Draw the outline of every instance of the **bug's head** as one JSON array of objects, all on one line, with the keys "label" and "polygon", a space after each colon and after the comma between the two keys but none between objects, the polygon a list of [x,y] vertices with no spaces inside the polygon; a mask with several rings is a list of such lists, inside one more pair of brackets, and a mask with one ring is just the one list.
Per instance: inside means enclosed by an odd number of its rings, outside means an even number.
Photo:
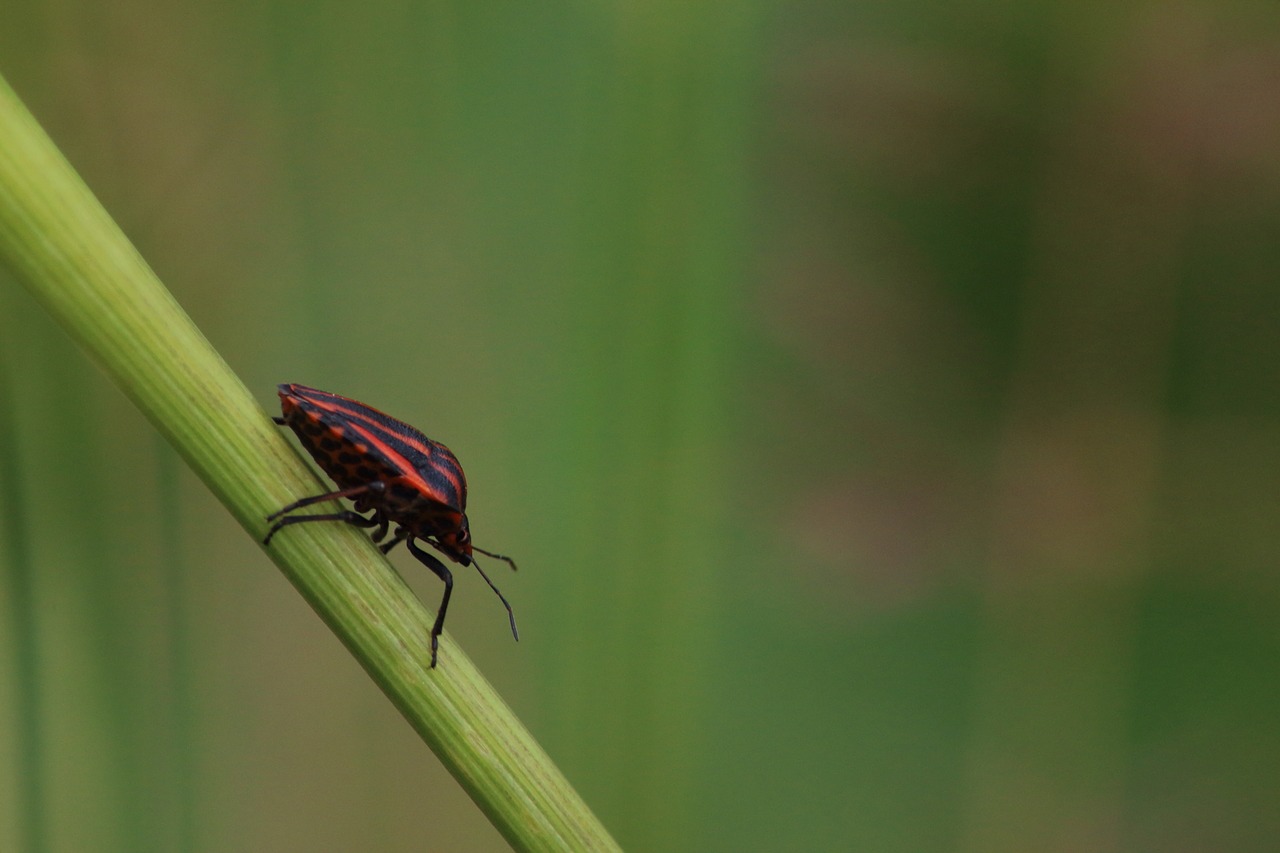
[{"label": "bug's head", "polygon": [[459,525],[451,532],[436,537],[439,543],[439,549],[456,562],[466,566],[475,565],[479,568],[474,559],[473,552],[481,553],[507,563],[513,571],[517,568],[513,559],[507,556],[495,553],[473,545],[471,538],[467,516],[463,514]]},{"label": "bug's head", "polygon": [[472,546],[468,518],[462,513],[460,522],[454,530],[436,536],[442,551],[453,560],[464,566],[472,565]]}]

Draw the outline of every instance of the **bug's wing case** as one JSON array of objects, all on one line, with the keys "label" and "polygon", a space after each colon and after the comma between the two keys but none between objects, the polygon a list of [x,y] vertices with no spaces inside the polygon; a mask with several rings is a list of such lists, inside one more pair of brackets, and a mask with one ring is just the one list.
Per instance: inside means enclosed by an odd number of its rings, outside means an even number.
[{"label": "bug's wing case", "polygon": [[[457,459],[447,447],[430,439],[414,428],[367,405],[343,396],[295,384],[282,384],[279,388],[283,411],[304,444],[317,440],[305,434],[307,423],[295,424],[295,409],[310,421],[341,432],[341,438],[351,443],[354,454],[376,462],[378,467],[392,472],[418,492],[420,497],[440,503],[461,513],[465,512],[467,491],[465,476]],[[335,475],[318,456],[317,461],[331,476]]]}]

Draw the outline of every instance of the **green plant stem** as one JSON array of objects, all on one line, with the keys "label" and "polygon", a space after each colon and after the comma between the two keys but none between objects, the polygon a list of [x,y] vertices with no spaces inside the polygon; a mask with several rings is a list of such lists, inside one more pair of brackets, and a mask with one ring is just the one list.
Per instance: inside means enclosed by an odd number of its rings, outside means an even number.
[{"label": "green plant stem", "polygon": [[[9,87],[0,78],[0,257],[46,308],[106,370],[256,540],[264,536],[266,514],[301,496],[316,493],[320,486],[241,383],[189,319]],[[438,670],[428,670],[431,616],[365,537],[343,525],[307,525],[274,540],[267,553],[321,616],[510,843],[520,850],[617,850],[615,842],[555,766],[453,641],[446,641]]]}]

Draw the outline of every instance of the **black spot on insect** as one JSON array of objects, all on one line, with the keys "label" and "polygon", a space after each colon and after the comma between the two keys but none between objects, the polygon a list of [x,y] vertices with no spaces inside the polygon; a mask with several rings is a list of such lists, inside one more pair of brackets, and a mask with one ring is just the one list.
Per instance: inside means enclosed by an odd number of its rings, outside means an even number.
[{"label": "black spot on insect", "polygon": [[[337,456],[338,461],[343,465],[350,466],[354,466],[358,465],[363,461],[363,457],[348,451],[344,451]],[[371,474],[369,479],[374,478]]]},{"label": "black spot on insect", "polygon": [[336,438],[327,435],[320,439],[319,443],[322,448],[327,451],[335,451],[343,446],[343,442]]},{"label": "black spot on insect", "polygon": [[355,472],[358,478],[365,481],[372,481],[378,476],[378,472],[374,469],[368,466],[359,466]]}]

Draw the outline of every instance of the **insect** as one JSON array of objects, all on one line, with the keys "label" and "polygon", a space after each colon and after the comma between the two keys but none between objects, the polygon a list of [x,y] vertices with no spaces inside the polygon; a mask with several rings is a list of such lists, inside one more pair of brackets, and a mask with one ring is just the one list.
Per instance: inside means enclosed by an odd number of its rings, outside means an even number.
[{"label": "insect", "polygon": [[[342,521],[363,528],[376,528],[371,538],[384,554],[403,541],[410,552],[444,582],[444,592],[431,633],[431,668],[436,667],[438,645],[453,587],[452,573],[438,558],[416,545],[419,540],[458,564],[473,565],[506,607],[513,635],[519,640],[514,614],[509,603],[474,559],[473,551],[507,562],[514,571],[517,564],[509,557],[483,550],[472,543],[466,509],[467,486],[462,468],[451,450],[410,426],[358,401],[298,384],[278,385],[283,417],[273,418],[277,424],[289,426],[322,470],[336,483],[338,490],[294,501],[266,518],[274,522],[263,541],[264,546],[285,526],[307,522]],[[309,515],[288,514],[319,502],[344,498],[354,501],[355,510]],[[383,542],[391,524],[397,525],[392,539]]]}]

